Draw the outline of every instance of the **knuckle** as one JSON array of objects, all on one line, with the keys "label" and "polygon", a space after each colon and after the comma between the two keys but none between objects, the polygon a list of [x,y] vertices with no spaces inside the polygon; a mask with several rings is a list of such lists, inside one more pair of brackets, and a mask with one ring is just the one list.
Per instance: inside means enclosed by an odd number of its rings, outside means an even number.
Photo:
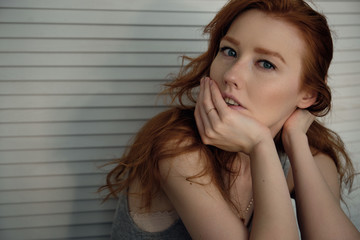
[{"label": "knuckle", "polygon": [[204,130],[204,134],[207,138],[211,138],[213,136],[213,132],[212,129],[207,128]]},{"label": "knuckle", "polygon": [[202,138],[202,142],[206,145],[209,145],[210,143],[210,141],[206,138]]}]

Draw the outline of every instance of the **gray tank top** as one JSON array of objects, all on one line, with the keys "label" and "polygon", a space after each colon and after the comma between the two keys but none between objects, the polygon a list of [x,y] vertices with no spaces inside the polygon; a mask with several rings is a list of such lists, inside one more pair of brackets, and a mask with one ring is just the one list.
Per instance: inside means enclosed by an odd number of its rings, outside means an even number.
[{"label": "gray tank top", "polygon": [[[128,202],[126,193],[122,193],[119,195],[119,199],[112,227],[111,234],[111,240],[187,240],[187,239],[191,240],[191,237],[187,231],[183,223],[180,218],[173,223],[170,227],[163,231],[159,232],[147,232],[139,228],[133,220],[129,213]],[[290,165],[287,156],[280,156],[280,160],[286,177]],[[251,223],[250,226],[251,229]]]},{"label": "gray tank top", "polygon": [[118,205],[116,211],[111,233],[111,240],[138,240],[142,239],[147,240],[186,240],[191,238],[184,225],[180,218],[173,223],[170,227],[163,231],[159,232],[147,232],[139,228],[133,220],[129,213],[127,197],[126,193],[121,193],[119,197]]}]

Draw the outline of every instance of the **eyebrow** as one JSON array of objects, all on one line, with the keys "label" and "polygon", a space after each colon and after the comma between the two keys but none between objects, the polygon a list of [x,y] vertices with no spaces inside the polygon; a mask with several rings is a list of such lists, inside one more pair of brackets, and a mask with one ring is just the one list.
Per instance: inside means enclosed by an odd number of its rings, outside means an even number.
[{"label": "eyebrow", "polygon": [[[282,62],[286,64],[286,62],[285,60],[280,53],[272,51],[267,49],[261,48],[255,48],[254,52],[261,54],[270,55],[279,58]],[[239,46],[240,44],[241,43],[237,40],[227,35],[225,36],[224,36],[222,40],[226,40],[234,44]]]},{"label": "eyebrow", "polygon": [[255,50],[254,51],[260,54],[270,55],[278,58],[284,63],[286,64],[286,63],[283,57],[277,52],[272,51],[267,49],[261,48],[255,48]]},{"label": "eyebrow", "polygon": [[227,35],[225,36],[224,36],[222,40],[226,40],[236,45],[240,45],[240,42],[233,38]]}]

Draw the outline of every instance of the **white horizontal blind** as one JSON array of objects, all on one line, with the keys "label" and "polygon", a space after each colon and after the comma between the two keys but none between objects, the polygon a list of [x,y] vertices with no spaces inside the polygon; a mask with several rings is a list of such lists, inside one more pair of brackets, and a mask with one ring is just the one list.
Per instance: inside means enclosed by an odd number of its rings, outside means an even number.
[{"label": "white horizontal blind", "polygon": [[[0,0],[0,227],[0,239],[108,239],[116,201],[110,201],[102,205],[96,190],[104,182],[105,172],[97,167],[121,155],[128,141],[145,121],[166,108],[162,102],[156,103],[156,96],[169,73],[177,72],[181,62],[179,55],[196,55],[206,49],[206,40],[201,35],[201,27],[210,21],[216,11],[223,5],[224,1],[195,0],[175,1],[143,0],[139,1],[111,0]],[[337,35],[335,59],[331,69],[330,83],[335,89],[334,112],[329,120],[331,126],[343,136],[354,159],[359,163],[360,135],[359,75],[360,61],[360,5],[359,1],[347,2],[338,1],[326,2],[316,1],[326,14]],[[359,213],[355,212],[354,219],[360,226]]]}]

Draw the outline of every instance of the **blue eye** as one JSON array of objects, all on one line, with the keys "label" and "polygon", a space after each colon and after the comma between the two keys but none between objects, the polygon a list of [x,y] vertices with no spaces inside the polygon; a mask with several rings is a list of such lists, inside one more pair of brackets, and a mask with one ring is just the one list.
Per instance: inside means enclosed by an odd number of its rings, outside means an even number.
[{"label": "blue eye", "polygon": [[259,63],[260,67],[261,67],[267,70],[275,69],[276,67],[270,62],[266,60],[260,60]]},{"label": "blue eye", "polygon": [[237,55],[236,51],[231,48],[227,47],[222,47],[220,50],[220,52],[224,53],[225,55],[231,57],[235,57],[233,58],[237,57]]}]

